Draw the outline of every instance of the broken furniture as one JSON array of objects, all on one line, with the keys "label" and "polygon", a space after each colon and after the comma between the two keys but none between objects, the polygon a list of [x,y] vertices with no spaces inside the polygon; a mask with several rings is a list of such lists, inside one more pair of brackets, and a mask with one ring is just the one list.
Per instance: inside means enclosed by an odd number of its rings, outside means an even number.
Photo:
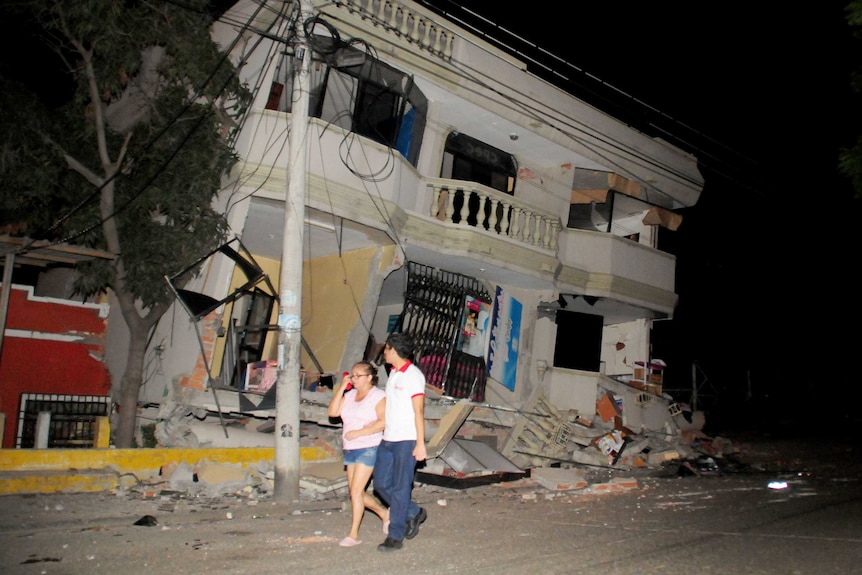
[{"label": "broken furniture", "polygon": [[648,392],[658,395],[662,395],[663,375],[663,371],[666,367],[665,362],[659,359],[655,359],[648,362],[640,361],[635,361],[634,375],[629,383],[633,386]]},{"label": "broken furniture", "polygon": [[513,429],[509,440],[503,448],[503,455],[522,467],[543,467],[551,465],[555,460],[566,458],[566,447],[574,431],[573,427],[556,408],[547,401],[539,387],[524,409],[521,417]]}]

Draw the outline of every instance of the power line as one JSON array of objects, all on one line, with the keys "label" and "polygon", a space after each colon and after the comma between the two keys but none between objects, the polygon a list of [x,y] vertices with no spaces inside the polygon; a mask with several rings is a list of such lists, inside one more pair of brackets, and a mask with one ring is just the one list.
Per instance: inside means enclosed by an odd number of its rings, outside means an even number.
[{"label": "power line", "polygon": [[515,31],[499,24],[476,11],[452,0],[417,0],[420,4],[443,16],[497,48],[526,62],[528,71],[609,114],[618,120],[647,135],[660,137],[668,142],[692,153],[698,158],[700,165],[711,173],[752,192],[761,192],[759,184],[754,181],[759,167],[756,161],[644,100],[619,88]]}]

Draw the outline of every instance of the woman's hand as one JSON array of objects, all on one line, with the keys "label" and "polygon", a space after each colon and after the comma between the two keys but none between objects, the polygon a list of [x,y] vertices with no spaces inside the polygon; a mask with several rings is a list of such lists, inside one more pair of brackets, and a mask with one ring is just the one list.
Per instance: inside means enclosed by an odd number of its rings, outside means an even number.
[{"label": "woman's hand", "polygon": [[349,372],[344,372],[343,378],[341,382],[334,386],[332,397],[328,409],[328,417],[340,417],[342,407],[344,400],[344,394],[352,388]]}]

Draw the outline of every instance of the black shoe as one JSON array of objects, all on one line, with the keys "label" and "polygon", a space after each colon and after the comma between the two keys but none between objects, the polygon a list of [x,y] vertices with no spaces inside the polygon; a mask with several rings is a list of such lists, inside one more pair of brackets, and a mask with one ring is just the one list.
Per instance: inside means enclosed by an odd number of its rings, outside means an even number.
[{"label": "black shoe", "polygon": [[392,551],[402,549],[404,543],[400,540],[397,540],[390,537],[387,537],[384,542],[378,545],[377,550],[384,552]]},{"label": "black shoe", "polygon": [[426,521],[427,517],[427,511],[423,508],[420,507],[420,509],[416,516],[408,521],[405,537],[407,539],[413,539],[418,534],[420,525]]}]

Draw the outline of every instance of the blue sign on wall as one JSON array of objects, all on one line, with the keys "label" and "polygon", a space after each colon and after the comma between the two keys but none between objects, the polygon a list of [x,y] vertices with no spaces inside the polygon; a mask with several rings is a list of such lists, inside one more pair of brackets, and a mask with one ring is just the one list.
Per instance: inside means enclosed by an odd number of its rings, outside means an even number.
[{"label": "blue sign on wall", "polygon": [[517,300],[503,293],[498,285],[495,295],[487,366],[489,376],[500,382],[510,391],[514,391],[516,382],[522,304]]}]

